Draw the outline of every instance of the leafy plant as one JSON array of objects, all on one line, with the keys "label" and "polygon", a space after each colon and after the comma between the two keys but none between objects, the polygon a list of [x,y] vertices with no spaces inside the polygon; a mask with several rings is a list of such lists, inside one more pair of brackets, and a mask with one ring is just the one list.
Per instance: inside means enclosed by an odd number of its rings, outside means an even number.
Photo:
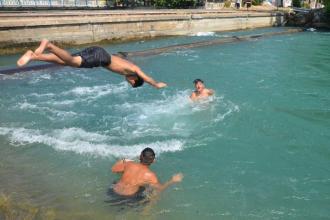
[{"label": "leafy plant", "polygon": [[224,7],[229,8],[231,5],[231,1],[230,0],[226,0],[224,4]]},{"label": "leafy plant", "polygon": [[310,4],[309,4],[306,2],[303,3],[303,8],[311,9],[310,8]]},{"label": "leafy plant", "polygon": [[295,7],[301,7],[301,3],[300,0],[292,0],[292,6]]},{"label": "leafy plant", "polygon": [[264,0],[252,0],[252,5],[257,6],[257,5],[261,5],[263,1]]},{"label": "leafy plant", "polygon": [[325,10],[327,15],[330,17],[330,0],[323,0],[323,4],[325,5]]},{"label": "leafy plant", "polygon": [[155,6],[159,8],[185,8],[194,7],[196,5],[197,1],[198,0],[156,0],[155,2]]}]

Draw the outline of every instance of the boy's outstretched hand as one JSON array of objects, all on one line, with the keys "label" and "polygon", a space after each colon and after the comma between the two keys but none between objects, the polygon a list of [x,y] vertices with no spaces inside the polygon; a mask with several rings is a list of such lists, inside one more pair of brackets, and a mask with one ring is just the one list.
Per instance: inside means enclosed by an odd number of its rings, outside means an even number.
[{"label": "boy's outstretched hand", "polygon": [[155,84],[155,87],[159,89],[167,86],[167,84],[162,82],[159,82]]},{"label": "boy's outstretched hand", "polygon": [[172,182],[176,182],[175,183],[177,182],[181,182],[183,178],[183,174],[181,173],[179,173],[172,176]]}]

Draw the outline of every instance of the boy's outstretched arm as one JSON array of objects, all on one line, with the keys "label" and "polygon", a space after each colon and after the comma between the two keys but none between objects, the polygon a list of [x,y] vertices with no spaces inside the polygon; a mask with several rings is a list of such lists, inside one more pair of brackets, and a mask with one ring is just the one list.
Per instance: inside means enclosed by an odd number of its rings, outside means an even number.
[{"label": "boy's outstretched arm", "polygon": [[181,173],[180,173],[173,175],[171,179],[163,184],[161,184],[158,180],[157,176],[153,173],[147,178],[149,179],[148,181],[151,187],[152,187],[159,191],[163,191],[164,190],[171,185],[175,183],[181,182],[183,178],[183,174]]},{"label": "boy's outstretched arm", "polygon": [[136,74],[143,79],[143,80],[156,88],[158,88],[159,89],[167,86],[167,84],[162,82],[158,82],[156,81],[152,78],[143,72],[140,68],[136,66],[135,69],[134,68]]}]

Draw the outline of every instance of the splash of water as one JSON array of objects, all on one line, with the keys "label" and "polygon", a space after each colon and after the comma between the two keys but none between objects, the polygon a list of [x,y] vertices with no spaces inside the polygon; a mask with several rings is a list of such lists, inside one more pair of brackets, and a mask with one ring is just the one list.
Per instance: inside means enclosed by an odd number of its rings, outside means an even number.
[{"label": "splash of water", "polygon": [[216,36],[216,33],[214,32],[197,32],[197,33],[190,35],[193,36]]},{"label": "splash of water", "polygon": [[15,146],[23,146],[27,144],[43,144],[49,146],[58,151],[68,151],[80,154],[86,154],[98,157],[121,157],[134,158],[146,147],[152,147],[158,155],[164,152],[170,152],[183,150],[184,142],[180,140],[175,140],[160,141],[149,143],[145,143],[130,145],[117,145],[111,144],[111,137],[95,132],[88,132],[80,128],[74,128],[56,129],[48,131],[22,128],[14,128],[0,127],[0,135],[6,135]]}]

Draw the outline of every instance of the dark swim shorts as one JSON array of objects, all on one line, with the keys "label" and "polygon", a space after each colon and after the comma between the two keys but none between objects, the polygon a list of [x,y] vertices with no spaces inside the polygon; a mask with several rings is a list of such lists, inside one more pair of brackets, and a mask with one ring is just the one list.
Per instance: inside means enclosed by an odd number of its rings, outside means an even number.
[{"label": "dark swim shorts", "polygon": [[120,195],[115,192],[114,191],[112,187],[111,186],[108,190],[107,194],[109,197],[109,199],[104,202],[106,202],[111,204],[111,206],[120,206],[125,207],[127,206],[132,207],[136,207],[136,208],[149,202],[149,201],[145,193],[146,189],[145,187],[140,187],[139,191],[135,194],[131,196],[126,196]]},{"label": "dark swim shorts", "polygon": [[71,55],[76,56],[81,56],[82,60],[80,67],[81,68],[90,68],[97,67],[101,66],[104,67],[108,66],[111,62],[111,55],[108,54],[107,51],[100,47],[94,46],[93,47],[89,47],[77,53]]}]

